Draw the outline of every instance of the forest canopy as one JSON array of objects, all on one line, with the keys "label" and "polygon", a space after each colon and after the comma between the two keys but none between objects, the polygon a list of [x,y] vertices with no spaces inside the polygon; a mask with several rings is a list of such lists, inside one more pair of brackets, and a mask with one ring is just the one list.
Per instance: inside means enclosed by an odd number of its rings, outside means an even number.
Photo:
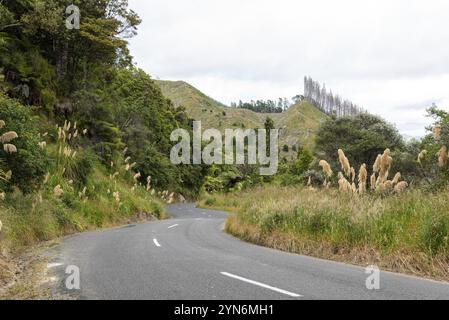
[{"label": "forest canopy", "polygon": [[[171,131],[179,127],[190,128],[189,119],[182,108],[176,109],[170,101],[164,97],[155,82],[143,71],[133,67],[132,58],[129,53],[127,39],[134,36],[141,21],[137,14],[128,8],[128,0],[73,1],[79,7],[81,16],[79,29],[67,29],[66,24],[68,2],[59,0],[6,0],[0,2],[0,87],[5,95],[34,110],[36,114],[57,123],[71,122],[88,129],[85,147],[92,150],[100,162],[106,165],[116,160],[126,147],[126,155],[132,158],[141,174],[142,182],[151,175],[153,184],[159,188],[195,193],[201,188],[202,168],[172,166],[169,159],[170,147],[169,135]],[[42,122],[29,123],[42,130]],[[33,179],[43,176],[45,170],[41,169]]]}]

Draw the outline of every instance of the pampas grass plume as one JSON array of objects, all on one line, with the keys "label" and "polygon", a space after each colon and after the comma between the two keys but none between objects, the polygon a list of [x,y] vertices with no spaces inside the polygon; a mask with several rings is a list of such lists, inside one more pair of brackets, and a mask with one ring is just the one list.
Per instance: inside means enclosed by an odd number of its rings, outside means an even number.
[{"label": "pampas grass plume", "polygon": [[17,153],[17,147],[15,145],[11,144],[4,144],[3,147],[4,147],[4,151],[9,154]]},{"label": "pampas grass plume", "polygon": [[322,159],[319,163],[319,166],[321,166],[323,170],[323,172],[328,176],[326,177],[331,177],[333,173],[331,167],[327,161],[323,160]]},{"label": "pampas grass plume", "polygon": [[0,142],[2,143],[6,143],[10,142],[15,139],[18,138],[18,134],[14,131],[9,131],[0,136]]}]

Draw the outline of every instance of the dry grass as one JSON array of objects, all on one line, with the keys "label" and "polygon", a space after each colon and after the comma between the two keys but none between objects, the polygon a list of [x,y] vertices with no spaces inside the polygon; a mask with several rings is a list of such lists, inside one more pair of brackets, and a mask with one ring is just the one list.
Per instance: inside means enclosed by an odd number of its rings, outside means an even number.
[{"label": "dry grass", "polygon": [[383,197],[379,195],[368,195],[355,197],[350,194],[341,194],[336,190],[311,191],[306,189],[296,188],[263,187],[236,195],[208,196],[200,205],[227,210],[236,213],[227,220],[226,231],[244,240],[282,250],[361,265],[376,264],[383,269],[440,279],[449,280],[449,195],[447,191],[435,194],[424,194],[419,191],[410,191],[398,196]]},{"label": "dry grass", "polygon": [[48,242],[25,250],[13,257],[0,255],[0,300],[24,300],[51,299],[48,280],[46,279],[47,267],[47,259],[44,253],[51,246],[57,244],[54,242]]}]

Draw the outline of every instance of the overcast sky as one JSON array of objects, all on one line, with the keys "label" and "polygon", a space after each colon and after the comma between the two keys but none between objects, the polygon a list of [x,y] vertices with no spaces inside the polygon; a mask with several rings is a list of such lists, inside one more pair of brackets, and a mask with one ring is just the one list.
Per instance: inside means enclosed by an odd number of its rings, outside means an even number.
[{"label": "overcast sky", "polygon": [[219,0],[130,0],[130,7],[137,12],[143,20],[137,37],[131,40],[131,52],[137,64],[155,78],[187,81],[208,95],[227,104],[238,100],[290,98],[299,93],[303,93],[303,76],[309,75],[337,93],[396,124],[401,133],[413,136],[423,136],[425,126],[430,124],[431,120],[425,117],[425,109],[434,102],[444,109],[449,109],[449,0],[381,0],[371,1],[349,0],[330,1],[318,0]]}]

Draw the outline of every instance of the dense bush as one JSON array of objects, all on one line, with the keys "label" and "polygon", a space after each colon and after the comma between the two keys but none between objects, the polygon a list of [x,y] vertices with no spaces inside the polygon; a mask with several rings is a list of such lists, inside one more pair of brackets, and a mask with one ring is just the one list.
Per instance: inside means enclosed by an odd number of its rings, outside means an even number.
[{"label": "dense bush", "polygon": [[[338,149],[343,149],[349,156],[350,163],[356,168],[360,167],[364,163],[369,164],[374,162],[378,154],[382,154],[384,150],[388,148],[393,151],[400,150],[404,147],[403,139],[395,127],[384,121],[382,118],[364,113],[355,116],[336,118],[329,118],[320,128],[317,134],[316,143],[316,151],[320,159],[335,159]],[[338,166],[335,160],[330,166],[334,167]]]},{"label": "dense bush", "polygon": [[48,169],[49,161],[45,151],[38,147],[38,143],[40,142],[38,129],[36,127],[36,120],[33,116],[32,111],[30,107],[24,106],[16,101],[8,98],[0,93],[0,120],[5,121],[6,125],[2,131],[15,131],[19,137],[13,142],[17,149],[17,153],[11,154],[6,153],[3,149],[0,149],[0,159],[3,160],[1,164],[3,171],[12,170],[12,177],[9,183],[3,185],[2,189],[10,189],[15,186],[28,193],[38,188],[43,179]]}]

